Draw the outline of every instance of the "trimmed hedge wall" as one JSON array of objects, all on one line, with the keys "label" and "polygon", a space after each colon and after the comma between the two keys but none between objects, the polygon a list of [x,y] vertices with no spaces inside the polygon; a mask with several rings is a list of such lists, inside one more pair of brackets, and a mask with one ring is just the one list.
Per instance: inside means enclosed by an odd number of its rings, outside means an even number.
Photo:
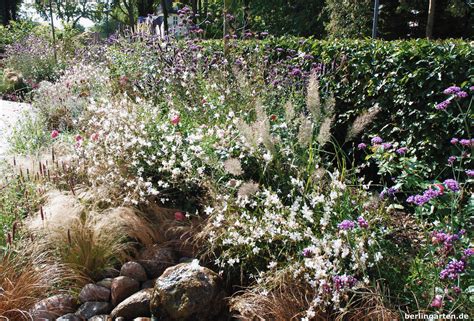
[{"label": "trimmed hedge wall", "polygon": [[[447,99],[442,90],[454,84],[465,87],[474,85],[474,44],[460,40],[430,41],[423,39],[404,41],[344,40],[319,40],[290,37],[264,39],[233,42],[230,50],[242,51],[255,50],[256,46],[267,49],[259,52],[273,52],[277,55],[290,50],[313,55],[317,61],[329,64],[335,61],[341,64],[334,72],[322,77],[321,82],[337,97],[338,121],[339,125],[333,134],[343,143],[345,135],[345,124],[354,119],[362,112],[377,104],[383,109],[365,134],[364,140],[371,135],[378,135],[387,140],[402,142],[417,149],[417,155],[432,165],[434,171],[438,162],[445,163],[451,147],[449,141],[452,136],[463,137],[464,131],[461,121],[448,122],[446,113],[434,109],[435,104]],[[222,41],[205,41],[205,46],[212,50],[222,50]]]}]

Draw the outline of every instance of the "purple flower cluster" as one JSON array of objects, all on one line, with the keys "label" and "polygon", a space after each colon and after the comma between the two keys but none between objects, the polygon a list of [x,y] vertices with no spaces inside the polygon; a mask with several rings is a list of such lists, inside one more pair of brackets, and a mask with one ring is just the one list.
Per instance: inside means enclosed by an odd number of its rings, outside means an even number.
[{"label": "purple flower cluster", "polygon": [[407,153],[408,149],[407,147],[401,147],[397,149],[396,152],[397,154],[401,155],[405,155]]},{"label": "purple flower cluster", "polygon": [[461,91],[461,88],[457,86],[452,86],[450,87],[449,87],[443,91],[443,93],[448,95],[455,94]]},{"label": "purple flower cluster", "polygon": [[380,198],[383,199],[384,199],[388,196],[394,196],[397,191],[398,193],[398,189],[392,186],[393,187],[387,188],[389,189],[384,189],[380,194]]},{"label": "purple flower cluster", "polygon": [[443,244],[444,250],[446,252],[450,252],[454,245],[454,242],[460,239],[460,236],[464,233],[461,230],[458,234],[454,234],[446,233],[442,231],[433,231],[432,234],[432,239],[431,239],[433,244]]},{"label": "purple flower cluster", "polygon": [[474,170],[470,169],[465,171],[467,175],[467,176],[472,177],[474,177]]},{"label": "purple flower cluster", "polygon": [[418,206],[421,206],[428,202],[432,199],[442,195],[442,191],[438,189],[435,189],[429,188],[421,195],[412,195],[408,197],[406,201],[409,203],[412,203]]},{"label": "purple flower cluster", "polygon": [[367,221],[361,216],[359,217],[358,217],[357,221],[358,225],[362,228],[368,228],[369,225]]},{"label": "purple flower cluster", "polygon": [[453,280],[457,278],[459,274],[461,274],[465,270],[467,263],[463,260],[452,259],[447,265],[440,273],[440,279],[444,279],[448,278]]},{"label": "purple flower cluster", "polygon": [[457,138],[452,138],[450,141],[450,143],[454,145],[458,143],[459,141],[459,139]]},{"label": "purple flower cluster", "polygon": [[358,216],[357,222],[349,220],[344,220],[340,223],[337,225],[340,230],[351,230],[355,228],[356,227],[356,223],[360,228],[368,228],[369,225],[367,221],[361,216],[359,218]]},{"label": "purple flower cluster", "polygon": [[449,100],[442,101],[444,102],[438,103],[435,107],[435,109],[440,110],[444,110],[450,105],[451,101],[451,100],[447,99]]},{"label": "purple flower cluster", "polygon": [[381,137],[377,136],[375,138],[374,136],[371,140],[372,145],[378,145],[382,143],[383,141]]},{"label": "purple flower cluster", "polygon": [[467,147],[474,146],[474,139],[463,139],[459,140],[460,145],[461,145],[465,147]]},{"label": "purple flower cluster", "polygon": [[384,150],[390,149],[392,146],[392,144],[390,143],[383,143],[382,146]]},{"label": "purple flower cluster", "polygon": [[352,221],[350,220],[343,220],[342,222],[338,224],[338,228],[342,230],[350,230],[354,229],[355,225],[356,224]]},{"label": "purple flower cluster", "polygon": [[452,191],[456,192],[459,191],[459,184],[456,180],[452,179],[447,179],[443,182],[446,187]]},{"label": "purple flower cluster", "polygon": [[337,275],[335,276],[333,276],[333,280],[336,290],[339,290],[345,288],[351,288],[356,285],[357,281],[358,280],[354,277],[349,275],[340,275],[342,276]]},{"label": "purple flower cluster", "polygon": [[310,248],[306,248],[304,249],[303,249],[302,253],[303,257],[309,258],[307,257],[312,257],[313,253],[313,252]]},{"label": "purple flower cluster", "polygon": [[453,165],[456,160],[456,157],[454,156],[450,156],[448,159],[448,163],[449,165]]},{"label": "purple flower cluster", "polygon": [[360,143],[359,145],[358,143],[358,148],[359,150],[363,150],[366,149],[367,145],[364,143]]}]

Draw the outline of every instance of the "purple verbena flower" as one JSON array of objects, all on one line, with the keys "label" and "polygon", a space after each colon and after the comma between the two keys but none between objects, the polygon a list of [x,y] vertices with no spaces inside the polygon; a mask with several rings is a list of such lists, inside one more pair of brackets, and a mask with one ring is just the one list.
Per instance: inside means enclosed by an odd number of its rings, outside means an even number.
[{"label": "purple verbena flower", "polygon": [[359,145],[358,143],[358,148],[359,150],[363,150],[368,146],[364,143],[361,143]]},{"label": "purple verbena flower", "polygon": [[470,91],[474,91],[474,86],[470,86],[469,89]]},{"label": "purple verbena flower", "polygon": [[390,143],[383,143],[382,146],[384,150],[388,149],[392,147],[392,144]]},{"label": "purple verbena flower", "polygon": [[455,94],[457,98],[464,98],[468,97],[468,94],[464,91],[460,91]]},{"label": "purple verbena flower", "polygon": [[456,157],[454,156],[450,156],[448,159],[448,163],[449,165],[453,165],[456,160]]},{"label": "purple verbena flower", "polygon": [[361,216],[357,218],[357,222],[359,226],[359,227],[364,228],[368,228],[368,226],[369,226],[367,221]]},{"label": "purple verbena flower", "polygon": [[343,288],[350,288],[354,286],[357,282],[357,279],[352,276],[343,274],[345,275],[340,275],[333,276],[333,280],[336,290],[339,290]]},{"label": "purple verbena flower", "polygon": [[377,136],[371,139],[372,146],[373,145],[377,145],[382,143],[383,141],[381,137]]},{"label": "purple verbena flower", "polygon": [[474,170],[470,169],[465,171],[467,175],[467,176],[472,177],[474,177]]},{"label": "purple verbena flower", "polygon": [[460,274],[465,271],[466,266],[466,262],[462,260],[452,259],[447,265],[440,273],[440,279],[444,279],[448,278],[453,280],[457,278],[459,274]]},{"label": "purple verbena flower", "polygon": [[457,138],[452,138],[450,141],[450,143],[454,145],[458,143],[459,141],[459,139]]},{"label": "purple verbena flower", "polygon": [[343,220],[342,222],[337,225],[339,229],[344,230],[350,230],[354,229],[355,225],[355,223],[353,221],[349,220]]},{"label": "purple verbena flower", "polygon": [[469,257],[474,255],[474,248],[467,248],[469,249],[465,249],[464,252],[463,252],[466,257]]},{"label": "purple verbena flower", "polygon": [[443,182],[446,187],[452,191],[456,192],[459,191],[459,184],[456,180],[452,179],[447,179]]},{"label": "purple verbena flower", "polygon": [[458,142],[463,146],[468,147],[472,145],[472,141],[468,139],[462,139]]},{"label": "purple verbena flower", "polygon": [[448,95],[450,94],[454,94],[462,90],[461,89],[461,88],[457,86],[452,86],[450,87],[449,87],[443,91],[443,93]]},{"label": "purple verbena flower", "polygon": [[438,103],[435,107],[435,109],[440,110],[444,110],[450,105],[451,101],[451,100],[447,99],[449,100],[442,101],[444,102]]},{"label": "purple verbena flower", "polygon": [[304,248],[306,249],[303,249],[302,253],[303,257],[306,257],[307,258],[312,256],[313,255],[313,251],[309,248]]},{"label": "purple verbena flower", "polygon": [[401,155],[405,155],[408,150],[408,148],[406,147],[401,147],[400,149],[399,147],[396,151],[397,154]]}]

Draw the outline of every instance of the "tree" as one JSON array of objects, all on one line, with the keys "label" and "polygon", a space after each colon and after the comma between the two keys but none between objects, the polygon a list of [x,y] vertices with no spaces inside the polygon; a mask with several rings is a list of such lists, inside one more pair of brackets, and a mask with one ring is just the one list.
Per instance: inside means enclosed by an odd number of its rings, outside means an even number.
[{"label": "tree", "polygon": [[328,21],[326,24],[326,30],[330,36],[341,38],[349,37],[354,38],[359,38],[369,36],[371,31],[373,8],[373,0],[326,0],[325,10],[328,17]]},{"label": "tree", "polygon": [[426,33],[426,37],[430,39],[432,38],[433,34],[433,29],[435,16],[436,4],[436,0],[429,0],[428,19],[427,18]]},{"label": "tree", "polygon": [[81,18],[87,18],[93,20],[97,20],[98,13],[100,6],[94,3],[90,2],[86,0],[77,0],[73,1],[69,0],[35,0],[36,8],[40,14],[44,17],[49,17],[50,13],[49,14],[50,9],[49,5],[51,1],[53,11],[57,18],[74,27],[76,27],[78,22]]},{"label": "tree", "polygon": [[1,21],[2,25],[8,25],[9,21],[16,20],[17,20],[17,16],[18,10],[21,4],[22,0],[1,0],[0,3],[0,13]]}]

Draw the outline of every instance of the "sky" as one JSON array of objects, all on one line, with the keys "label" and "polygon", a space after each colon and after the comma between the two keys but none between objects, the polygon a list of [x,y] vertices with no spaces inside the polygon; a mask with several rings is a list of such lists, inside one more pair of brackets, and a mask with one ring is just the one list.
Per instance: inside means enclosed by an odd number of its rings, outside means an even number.
[{"label": "sky", "polygon": [[[44,24],[49,24],[50,22],[49,20],[45,21],[33,7],[32,2],[33,4],[34,0],[28,0],[23,2],[21,7],[20,10],[21,14],[27,17],[36,22],[38,22]],[[89,19],[81,18],[79,21],[80,25],[87,29],[93,26],[94,22]],[[54,23],[56,27],[61,28],[62,28],[62,24],[60,20],[56,18],[54,18]]]}]

